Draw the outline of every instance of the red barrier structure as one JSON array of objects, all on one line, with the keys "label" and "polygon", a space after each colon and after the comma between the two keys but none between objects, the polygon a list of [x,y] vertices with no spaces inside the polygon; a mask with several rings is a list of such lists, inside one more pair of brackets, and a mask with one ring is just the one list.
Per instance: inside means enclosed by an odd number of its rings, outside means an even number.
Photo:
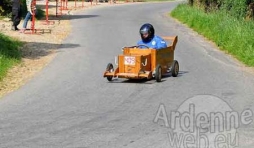
[{"label": "red barrier structure", "polygon": [[66,1],[66,9],[64,10],[68,10],[68,0],[64,0]]},{"label": "red barrier structure", "polygon": [[65,2],[63,2],[64,6],[63,4],[63,9],[61,10],[68,10],[68,0],[62,0]]},{"label": "red barrier structure", "polygon": [[[64,1],[60,0],[60,9],[59,6],[59,0],[56,0],[56,17],[59,17],[57,16],[62,15],[62,12],[63,2]],[[60,12],[57,11],[60,10]]]},{"label": "red barrier structure", "polygon": [[[84,4],[84,0],[80,1],[80,0],[74,0],[74,8],[84,8],[85,7]],[[80,2],[83,4],[81,6],[77,6],[79,5],[79,1]]]},{"label": "red barrier structure", "polygon": [[84,0],[81,1],[82,5],[78,7],[84,8],[85,7],[84,2]]},{"label": "red barrier structure", "polygon": [[[92,6],[93,4],[93,0],[90,0],[91,4]],[[96,6],[98,3],[98,1],[96,0],[95,1]]]},{"label": "red barrier structure", "polygon": [[[32,9],[32,18],[30,19],[32,19],[31,23],[31,27],[30,30],[29,28],[30,32],[23,32],[26,34],[39,34],[46,33],[46,30],[48,30],[48,33],[51,33],[51,30],[49,29],[35,29],[35,23],[36,17],[35,19],[36,10],[34,9]],[[32,6],[30,7],[35,8],[36,8],[36,0],[33,0],[32,2]]]},{"label": "red barrier structure", "polygon": [[82,7],[84,7],[84,0],[82,0]]},{"label": "red barrier structure", "polygon": [[[81,0],[82,5],[77,7],[82,8],[84,7],[84,0]],[[76,7],[76,2],[75,4],[75,9]],[[79,3],[79,0],[78,1]]]},{"label": "red barrier structure", "polygon": [[[32,18],[31,25],[30,32],[23,32],[26,34],[35,34],[36,30],[35,32],[35,9],[32,9],[32,16],[31,20]],[[32,2],[32,6],[30,7],[35,8],[36,6],[36,0],[33,0]]]},{"label": "red barrier structure", "polygon": [[116,4],[117,1],[115,0],[110,0],[110,4],[113,4],[111,3]]},{"label": "red barrier structure", "polygon": [[68,0],[59,0],[61,1],[61,5],[60,10],[68,10]]},{"label": "red barrier structure", "polygon": [[50,1],[46,0],[45,8],[46,12],[46,17],[45,15],[46,19],[45,22],[42,23],[45,25],[51,25],[55,23],[54,21],[49,21],[49,17],[48,14],[49,16],[48,10],[48,6],[49,2]]}]

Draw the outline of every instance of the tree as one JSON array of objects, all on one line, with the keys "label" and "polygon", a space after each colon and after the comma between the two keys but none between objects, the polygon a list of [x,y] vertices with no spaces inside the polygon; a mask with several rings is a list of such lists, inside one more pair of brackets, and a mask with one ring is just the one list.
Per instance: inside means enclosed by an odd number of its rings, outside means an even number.
[{"label": "tree", "polygon": [[0,15],[7,15],[11,13],[12,0],[1,0],[0,3]]}]

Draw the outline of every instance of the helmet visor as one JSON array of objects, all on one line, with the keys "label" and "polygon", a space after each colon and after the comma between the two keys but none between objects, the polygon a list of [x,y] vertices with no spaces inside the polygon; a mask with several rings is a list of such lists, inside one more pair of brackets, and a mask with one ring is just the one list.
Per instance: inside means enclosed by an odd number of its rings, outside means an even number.
[{"label": "helmet visor", "polygon": [[140,29],[140,34],[144,35],[148,34],[148,30],[149,29],[145,28],[141,30]]}]

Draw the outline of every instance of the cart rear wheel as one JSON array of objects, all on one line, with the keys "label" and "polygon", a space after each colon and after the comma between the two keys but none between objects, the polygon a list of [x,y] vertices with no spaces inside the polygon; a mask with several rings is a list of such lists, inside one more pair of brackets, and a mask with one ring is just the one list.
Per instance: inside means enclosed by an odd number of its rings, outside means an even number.
[{"label": "cart rear wheel", "polygon": [[173,77],[177,77],[177,76],[179,72],[179,65],[178,61],[174,60],[173,65],[172,63],[172,68],[171,72],[172,70],[172,75]]},{"label": "cart rear wheel", "polygon": [[[114,70],[113,65],[112,63],[108,63],[106,70],[106,71],[111,72],[115,71]],[[112,81],[113,76],[108,76],[107,79],[108,81]]]},{"label": "cart rear wheel", "polygon": [[160,65],[157,65],[155,71],[155,79],[157,82],[161,82],[162,76],[162,69]]}]

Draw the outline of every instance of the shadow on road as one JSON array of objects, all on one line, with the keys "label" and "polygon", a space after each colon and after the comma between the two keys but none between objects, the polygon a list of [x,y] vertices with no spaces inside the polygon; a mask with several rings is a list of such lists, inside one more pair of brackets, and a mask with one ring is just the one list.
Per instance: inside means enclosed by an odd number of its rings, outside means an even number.
[{"label": "shadow on road", "polygon": [[[122,83],[137,84],[153,84],[158,83],[155,79],[148,80],[146,79],[130,79],[120,78],[116,78],[111,81],[107,83]],[[172,77],[171,73],[167,73],[163,75],[162,80],[163,81],[159,82],[160,83],[162,83],[166,81],[171,81],[167,78],[171,77],[173,78],[182,77],[183,75],[188,73],[188,71],[179,71],[178,76],[176,77]]]},{"label": "shadow on road", "polygon": [[[181,77],[185,74],[189,72],[187,71],[179,71],[178,75],[177,76],[177,77]],[[167,73],[163,75],[163,78],[172,77],[173,77],[171,73]]]},{"label": "shadow on road", "polygon": [[78,44],[59,44],[49,43],[31,42],[26,42],[24,46],[21,50],[22,50],[22,56],[23,58],[32,59],[39,59],[41,57],[46,56],[54,52],[57,52],[64,48],[75,48],[81,46]]},{"label": "shadow on road", "polygon": [[152,84],[156,83],[155,80],[140,79],[126,79],[116,78],[111,81],[107,83],[117,84],[121,83],[136,84]]},{"label": "shadow on road", "polygon": [[70,20],[79,19],[88,18],[99,17],[99,15],[75,15],[69,14],[65,14],[63,15],[58,15],[56,18],[56,15],[51,15],[47,16],[49,17],[49,20]]}]

